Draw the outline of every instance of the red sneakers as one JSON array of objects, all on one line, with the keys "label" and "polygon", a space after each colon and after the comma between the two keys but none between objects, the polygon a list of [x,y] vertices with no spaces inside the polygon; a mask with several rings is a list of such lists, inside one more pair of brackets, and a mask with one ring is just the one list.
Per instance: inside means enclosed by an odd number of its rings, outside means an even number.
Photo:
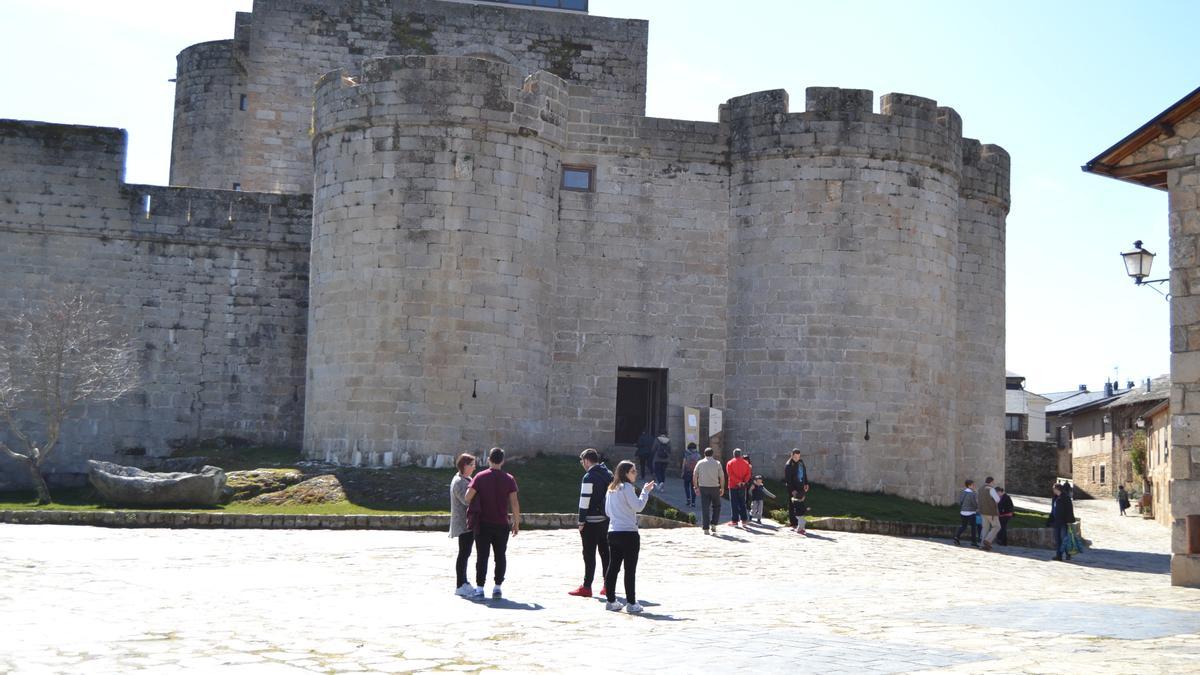
[{"label": "red sneakers", "polygon": [[[568,594],[572,596],[585,597],[592,597],[592,593],[589,587],[586,587],[581,585],[581,586],[574,590],[568,592]],[[602,590],[602,595],[604,594]]]},{"label": "red sneakers", "polygon": [[606,587],[602,587],[600,594],[601,597],[607,597],[607,591]]}]

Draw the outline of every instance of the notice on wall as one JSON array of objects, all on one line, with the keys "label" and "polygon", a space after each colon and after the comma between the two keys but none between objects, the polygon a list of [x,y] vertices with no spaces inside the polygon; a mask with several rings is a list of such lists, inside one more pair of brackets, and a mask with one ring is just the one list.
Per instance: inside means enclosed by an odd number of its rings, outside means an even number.
[{"label": "notice on wall", "polygon": [[722,425],[723,419],[721,409],[709,408],[709,417],[708,432],[710,437],[714,437],[720,434],[722,430]]},{"label": "notice on wall", "polygon": [[689,443],[695,443],[699,448],[700,442],[700,410],[696,408],[684,407],[685,435],[684,443],[685,447]]}]

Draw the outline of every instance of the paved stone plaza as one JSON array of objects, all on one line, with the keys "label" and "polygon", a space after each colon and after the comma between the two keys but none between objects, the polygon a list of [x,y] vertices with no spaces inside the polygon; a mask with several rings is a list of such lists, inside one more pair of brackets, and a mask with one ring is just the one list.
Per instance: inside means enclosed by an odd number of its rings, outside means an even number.
[{"label": "paved stone plaza", "polygon": [[777,672],[1197,672],[1200,668],[1200,590],[1170,587],[1167,530],[1149,520],[1115,518],[1111,503],[1079,502],[1078,509],[1094,546],[1074,564],[1047,562],[1048,552],[1022,549],[994,555],[938,541],[818,532],[806,539],[769,528],[705,538],[697,529],[644,531],[639,590],[648,612],[640,616],[605,612],[600,602],[566,596],[581,576],[575,532],[525,531],[510,545],[510,572],[504,601],[473,602],[453,596],[452,543],[442,534],[398,532],[205,531],[125,530],[52,526],[0,526],[0,600],[5,626],[0,633],[0,672],[329,672],[650,670],[654,672],[740,671]]}]

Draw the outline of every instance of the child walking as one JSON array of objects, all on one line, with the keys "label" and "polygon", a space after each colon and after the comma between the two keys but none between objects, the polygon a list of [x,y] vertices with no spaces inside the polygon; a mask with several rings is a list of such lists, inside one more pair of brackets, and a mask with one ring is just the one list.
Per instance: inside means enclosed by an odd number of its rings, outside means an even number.
[{"label": "child walking", "polygon": [[762,525],[762,516],[765,497],[775,498],[776,496],[767,489],[764,484],[764,480],[762,475],[755,475],[750,493],[751,495],[751,508],[750,519]]}]

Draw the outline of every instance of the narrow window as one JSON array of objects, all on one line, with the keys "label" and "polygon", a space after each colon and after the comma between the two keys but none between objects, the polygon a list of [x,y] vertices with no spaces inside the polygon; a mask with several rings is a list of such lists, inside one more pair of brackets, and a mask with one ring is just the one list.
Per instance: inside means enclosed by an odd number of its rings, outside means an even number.
[{"label": "narrow window", "polygon": [[561,188],[565,190],[589,192],[594,191],[594,167],[574,166],[563,165]]},{"label": "narrow window", "polygon": [[234,182],[232,185],[232,189],[235,191],[241,191],[242,189],[242,185],[238,182]]},{"label": "narrow window", "polygon": [[239,98],[239,110],[244,111],[248,111],[248,99],[246,94],[241,94]]},{"label": "narrow window", "polygon": [[1105,465],[1101,464],[1100,467],[1100,484],[1104,485],[1105,481]]},{"label": "narrow window", "polygon": [[145,218],[149,219],[151,214],[152,200],[152,196],[148,194],[144,196],[143,203],[143,207]]}]

